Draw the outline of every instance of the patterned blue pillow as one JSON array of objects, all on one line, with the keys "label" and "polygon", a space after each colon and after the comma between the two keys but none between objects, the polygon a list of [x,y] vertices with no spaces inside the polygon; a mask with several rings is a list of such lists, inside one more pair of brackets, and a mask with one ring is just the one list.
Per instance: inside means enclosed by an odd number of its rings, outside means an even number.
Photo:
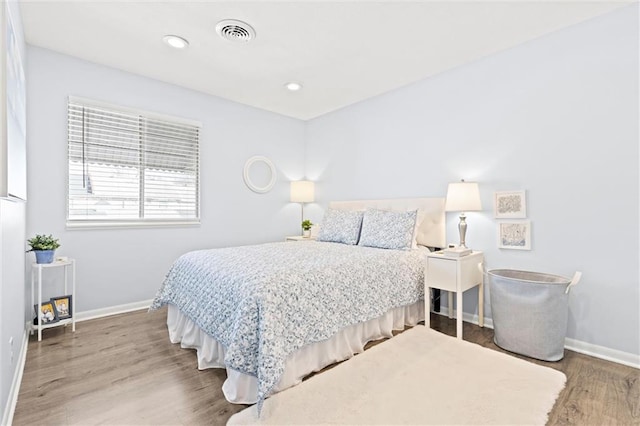
[{"label": "patterned blue pillow", "polygon": [[358,245],[388,249],[396,249],[407,250],[412,248],[413,237],[417,216],[417,210],[404,212],[369,209],[365,212],[363,219],[362,229]]},{"label": "patterned blue pillow", "polygon": [[353,245],[358,243],[364,212],[360,211],[352,211],[328,209],[325,214],[316,241],[335,242]]}]

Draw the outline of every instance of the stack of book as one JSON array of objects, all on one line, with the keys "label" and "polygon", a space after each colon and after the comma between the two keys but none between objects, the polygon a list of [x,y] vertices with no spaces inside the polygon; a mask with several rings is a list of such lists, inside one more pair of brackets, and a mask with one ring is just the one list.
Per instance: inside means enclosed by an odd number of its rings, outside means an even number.
[{"label": "stack of book", "polygon": [[464,247],[455,247],[453,248],[448,248],[442,251],[443,254],[450,257],[462,257],[468,255],[472,253],[472,250],[468,248]]}]

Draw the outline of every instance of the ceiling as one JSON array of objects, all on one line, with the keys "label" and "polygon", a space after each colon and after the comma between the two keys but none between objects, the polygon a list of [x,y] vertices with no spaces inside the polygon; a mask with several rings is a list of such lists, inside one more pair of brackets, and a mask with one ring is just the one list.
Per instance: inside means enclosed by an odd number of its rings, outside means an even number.
[{"label": "ceiling", "polygon": [[[20,4],[27,43],[295,118],[307,120],[425,78],[607,12],[635,1],[519,0],[484,1],[443,0],[439,1],[187,1],[179,0],[167,1],[21,0]],[[256,30],[256,38],[248,43],[235,43],[220,38],[215,31],[216,23],[224,19],[238,19],[249,23]],[[186,50],[176,50],[163,43],[162,36],[173,33],[186,38],[190,44]],[[291,92],[283,87],[289,80],[303,83],[303,90]]]}]

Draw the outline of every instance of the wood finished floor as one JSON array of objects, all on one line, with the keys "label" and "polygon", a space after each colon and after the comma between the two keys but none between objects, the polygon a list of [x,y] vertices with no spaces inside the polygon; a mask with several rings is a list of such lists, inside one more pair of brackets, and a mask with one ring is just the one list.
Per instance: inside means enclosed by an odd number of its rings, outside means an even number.
[{"label": "wood finished floor", "polygon": [[[141,311],[79,323],[74,334],[68,327],[45,330],[42,343],[32,337],[29,343],[26,364],[13,424],[17,426],[45,424],[51,425],[224,425],[230,416],[245,407],[228,403],[220,390],[227,373],[220,369],[198,370],[195,352],[170,343],[165,323],[166,310],[151,313]],[[549,415],[549,425],[640,425],[640,370],[601,360],[566,350],[565,358],[557,363],[535,362],[565,372],[567,384]],[[495,350],[503,351],[494,345],[492,330],[464,323],[464,339]],[[455,335],[455,320],[432,314],[431,323],[433,328],[450,335]],[[487,396],[492,390],[486,389]]]}]

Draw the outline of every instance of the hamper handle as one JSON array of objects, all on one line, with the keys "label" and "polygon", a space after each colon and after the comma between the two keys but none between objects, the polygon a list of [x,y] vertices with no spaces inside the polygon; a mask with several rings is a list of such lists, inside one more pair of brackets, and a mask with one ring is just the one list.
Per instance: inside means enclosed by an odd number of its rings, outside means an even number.
[{"label": "hamper handle", "polygon": [[576,271],[571,281],[567,287],[565,291],[565,294],[568,294],[572,286],[575,286],[580,281],[582,274],[580,271]]}]

